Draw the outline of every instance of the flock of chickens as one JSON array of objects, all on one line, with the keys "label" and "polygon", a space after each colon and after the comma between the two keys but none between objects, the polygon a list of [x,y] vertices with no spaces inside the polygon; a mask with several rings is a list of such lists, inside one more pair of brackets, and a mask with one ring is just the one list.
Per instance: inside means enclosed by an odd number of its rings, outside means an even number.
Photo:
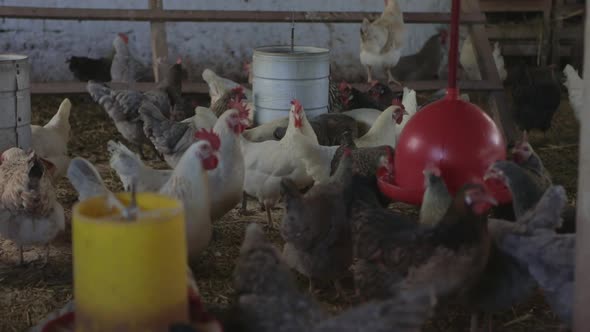
[{"label": "flock of chickens", "polygon": [[[75,70],[76,77],[87,80],[89,96],[105,110],[123,137],[138,151],[137,155],[121,142],[109,141],[110,164],[127,191],[158,192],[179,199],[184,204],[189,260],[200,256],[212,240],[212,224],[242,202],[241,214],[248,214],[247,198],[255,198],[267,212],[268,227],[277,227],[269,211],[282,200],[285,209],[279,227],[284,243],[282,253],[266,240],[262,226],[249,224],[235,270],[236,300],[230,310],[216,316],[200,313],[197,326],[174,326],[175,331],[416,331],[433,316],[440,303],[463,303],[473,310],[472,331],[478,329],[477,314],[484,313],[491,322],[490,315],[526,300],[538,288],[542,289],[550,305],[565,325],[571,325],[574,268],[575,208],[568,205],[564,188],[554,183],[525,135],[510,151],[510,161],[498,161],[488,168],[484,180],[499,181],[508,187],[514,200],[508,205],[498,205],[481,180],[466,184],[454,195],[449,194],[439,169],[432,165],[424,169],[425,193],[417,220],[387,208],[391,201],[378,190],[377,179],[392,177],[396,142],[407,121],[419,110],[415,91],[404,87],[402,96],[371,78],[373,67],[383,66],[391,82],[443,77],[446,31],[440,31],[426,42],[423,49],[413,56],[400,57],[404,25],[401,12],[395,0],[385,0],[386,7],[381,17],[373,22],[363,21],[361,29],[361,61],[367,68],[370,87],[365,93],[346,83],[330,83],[330,112],[308,119],[300,101],[293,100],[287,117],[252,128],[254,108],[251,91],[206,69],[202,77],[210,86],[211,107],[195,107],[182,94],[182,59],[169,66],[166,77],[151,91],[116,90],[99,81],[139,81],[150,72],[127,51],[128,37],[119,33],[114,42],[115,53],[110,64],[99,59],[94,68],[103,75]],[[27,152],[15,147],[3,152],[0,159],[0,234],[19,245],[21,262],[23,245],[48,245],[65,226],[64,210],[55,196],[55,181],[66,175],[82,199],[111,193],[89,160],[68,157],[70,100],[65,99],[52,119],[44,126],[32,126],[33,149]],[[331,317],[313,298],[317,283],[333,282],[339,296],[348,279],[353,279],[358,306]],[[552,93],[552,84],[542,85],[528,71],[521,75],[531,84],[516,85],[515,107],[522,109],[518,97]],[[564,71],[571,104],[577,115],[581,108],[582,84],[576,71],[568,65]],[[147,145],[171,167],[166,170],[154,169],[144,163],[143,146]],[[297,289],[291,269],[309,279],[309,294]],[[522,115],[518,123],[524,130],[548,129]],[[540,106],[529,100],[527,112],[552,107],[546,103]],[[80,58],[69,59],[76,69]]]}]

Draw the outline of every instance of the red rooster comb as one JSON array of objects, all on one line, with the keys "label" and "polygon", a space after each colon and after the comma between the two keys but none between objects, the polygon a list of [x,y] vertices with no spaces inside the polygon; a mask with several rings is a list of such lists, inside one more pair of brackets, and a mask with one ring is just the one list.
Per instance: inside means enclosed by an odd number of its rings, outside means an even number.
[{"label": "red rooster comb", "polygon": [[245,102],[246,101],[234,99],[232,98],[228,104],[229,109],[235,109],[239,111],[239,114],[240,118],[248,118],[249,110]]},{"label": "red rooster comb", "polygon": [[244,89],[241,85],[239,86],[234,87],[236,88],[231,89],[231,92],[235,94],[240,94],[240,95],[244,93]]},{"label": "red rooster comb", "polygon": [[302,107],[301,103],[296,99],[294,99],[291,101],[291,105],[295,106],[295,111],[299,112],[300,110],[301,112]]},{"label": "red rooster comb", "polygon": [[396,98],[395,97],[392,101],[392,106],[398,106],[403,109],[405,109],[405,108],[401,100],[402,99]]},{"label": "red rooster comb", "polygon": [[127,35],[124,33],[118,33],[118,36],[126,43],[124,44],[128,44],[129,40]]},{"label": "red rooster comb", "polygon": [[182,64],[182,58],[180,57],[178,57],[176,61],[176,64]]},{"label": "red rooster comb", "polygon": [[196,133],[195,133],[194,137],[199,140],[205,140],[209,142],[211,146],[215,151],[219,150],[220,144],[221,144],[219,136],[215,133],[214,134],[213,129],[208,130],[206,129],[201,129],[201,130]]},{"label": "red rooster comb", "polygon": [[338,90],[339,88],[340,92],[342,92],[346,90],[351,88],[350,84],[349,84],[345,81],[343,81],[339,83]]}]

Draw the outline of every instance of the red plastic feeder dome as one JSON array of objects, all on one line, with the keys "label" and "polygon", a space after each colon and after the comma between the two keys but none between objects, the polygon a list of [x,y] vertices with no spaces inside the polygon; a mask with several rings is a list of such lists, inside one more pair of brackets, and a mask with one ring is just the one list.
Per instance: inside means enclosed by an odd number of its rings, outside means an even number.
[{"label": "red plastic feeder dome", "polygon": [[[494,162],[506,159],[506,147],[503,136],[491,118],[475,105],[459,99],[456,84],[456,77],[458,34],[459,0],[453,0],[451,38],[449,61],[449,87],[445,98],[427,105],[410,119],[400,135],[395,151],[394,174],[393,184],[382,178],[378,179],[380,190],[391,199],[412,204],[421,204],[424,188],[423,168],[432,164],[438,166],[449,190],[453,195],[464,184],[475,180],[481,181],[488,167]],[[496,183],[485,183],[500,203],[511,202],[510,194],[505,187]]]}]

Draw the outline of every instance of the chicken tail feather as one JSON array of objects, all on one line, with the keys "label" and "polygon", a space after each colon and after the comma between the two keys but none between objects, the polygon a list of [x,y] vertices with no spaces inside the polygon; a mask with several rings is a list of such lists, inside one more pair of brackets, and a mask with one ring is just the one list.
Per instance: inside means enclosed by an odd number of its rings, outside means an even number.
[{"label": "chicken tail feather", "polygon": [[67,172],[67,176],[79,195],[79,200],[81,201],[91,197],[106,194],[109,192],[96,168],[88,160],[78,157],[72,160]]}]

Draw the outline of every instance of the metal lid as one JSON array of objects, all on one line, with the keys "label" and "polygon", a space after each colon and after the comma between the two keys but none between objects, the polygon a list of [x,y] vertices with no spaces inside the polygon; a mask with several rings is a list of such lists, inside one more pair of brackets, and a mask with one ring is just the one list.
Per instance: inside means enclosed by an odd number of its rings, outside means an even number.
[{"label": "metal lid", "polygon": [[4,54],[0,53],[0,62],[11,61],[20,61],[27,60],[28,56],[24,55],[14,54]]},{"label": "metal lid", "polygon": [[329,49],[310,46],[295,46],[291,52],[291,46],[287,45],[277,45],[273,46],[265,46],[254,49],[254,55],[271,56],[286,56],[290,57],[299,56],[303,56],[307,57],[317,55],[317,56],[328,55],[329,53]]}]

